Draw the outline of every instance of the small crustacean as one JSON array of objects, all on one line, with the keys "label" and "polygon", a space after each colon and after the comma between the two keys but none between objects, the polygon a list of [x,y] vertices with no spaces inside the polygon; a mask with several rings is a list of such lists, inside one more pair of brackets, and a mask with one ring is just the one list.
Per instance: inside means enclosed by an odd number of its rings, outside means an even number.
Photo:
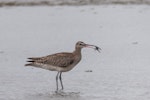
[{"label": "small crustacean", "polygon": [[99,47],[94,45],[88,45],[88,47],[92,48],[100,53],[100,50],[103,50]]},{"label": "small crustacean", "polygon": [[95,50],[99,52],[100,54],[100,50],[103,50],[97,46],[95,46]]}]

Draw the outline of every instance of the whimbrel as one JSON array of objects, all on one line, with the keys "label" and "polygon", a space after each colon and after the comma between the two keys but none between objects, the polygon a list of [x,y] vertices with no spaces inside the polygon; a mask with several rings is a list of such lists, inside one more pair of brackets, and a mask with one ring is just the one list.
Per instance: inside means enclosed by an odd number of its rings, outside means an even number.
[{"label": "whimbrel", "polygon": [[80,61],[82,56],[81,55],[81,49],[85,47],[93,48],[94,49],[100,52],[101,49],[98,47],[94,45],[86,44],[84,42],[78,41],[75,46],[75,50],[71,53],[66,52],[58,53],[42,57],[35,57],[27,58],[31,60],[27,61],[27,62],[31,62],[25,65],[26,66],[34,66],[34,67],[46,69],[52,71],[56,71],[58,72],[56,76],[56,91],[58,91],[58,78],[59,78],[62,90],[64,89],[62,81],[62,72],[66,72],[69,71],[77,65]]}]

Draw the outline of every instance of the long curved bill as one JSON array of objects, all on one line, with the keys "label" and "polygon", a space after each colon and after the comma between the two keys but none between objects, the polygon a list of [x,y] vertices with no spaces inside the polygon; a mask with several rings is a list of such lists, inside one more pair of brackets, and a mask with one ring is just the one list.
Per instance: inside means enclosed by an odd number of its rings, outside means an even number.
[{"label": "long curved bill", "polygon": [[85,48],[86,47],[91,48],[99,52],[100,54],[100,50],[103,50],[99,47],[94,45],[86,44]]}]

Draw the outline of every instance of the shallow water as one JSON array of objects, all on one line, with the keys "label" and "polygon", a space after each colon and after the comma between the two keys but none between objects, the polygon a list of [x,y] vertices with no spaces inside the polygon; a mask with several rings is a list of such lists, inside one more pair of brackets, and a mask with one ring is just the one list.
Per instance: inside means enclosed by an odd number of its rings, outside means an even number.
[{"label": "shallow water", "polygon": [[[149,53],[150,49],[149,42],[149,29],[150,7],[145,5],[141,6],[130,6],[132,5],[124,6],[108,6],[97,6],[69,7],[65,6],[49,7],[26,7],[0,8],[0,25],[1,29],[0,38],[0,68],[1,66],[0,75],[0,100],[72,100],[149,100],[150,96],[150,64],[149,60],[150,56]],[[91,49],[82,49],[82,60],[72,71],[62,74],[64,86],[64,91],[59,91],[59,93],[55,93],[56,87],[55,78],[57,73],[55,72],[49,71],[42,69],[30,67],[23,67],[26,62],[26,58],[42,56],[64,51],[73,51],[75,43],[80,40],[90,44],[96,45],[102,48],[101,54]]]},{"label": "shallow water", "polygon": [[52,93],[48,93],[42,94],[43,93],[39,94],[28,95],[27,94],[26,99],[31,100],[43,100],[41,99],[48,100],[52,99],[55,100],[71,100],[69,99],[74,100],[79,100],[84,99],[80,97],[80,93],[70,92],[60,92],[62,93],[50,92]]}]

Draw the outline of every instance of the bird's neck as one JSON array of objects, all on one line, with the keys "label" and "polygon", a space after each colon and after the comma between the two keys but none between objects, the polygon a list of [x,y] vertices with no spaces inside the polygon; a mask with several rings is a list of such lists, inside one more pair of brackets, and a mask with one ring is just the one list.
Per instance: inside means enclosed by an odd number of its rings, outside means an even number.
[{"label": "bird's neck", "polygon": [[81,55],[81,48],[75,48],[75,51],[73,53],[76,55]]}]

